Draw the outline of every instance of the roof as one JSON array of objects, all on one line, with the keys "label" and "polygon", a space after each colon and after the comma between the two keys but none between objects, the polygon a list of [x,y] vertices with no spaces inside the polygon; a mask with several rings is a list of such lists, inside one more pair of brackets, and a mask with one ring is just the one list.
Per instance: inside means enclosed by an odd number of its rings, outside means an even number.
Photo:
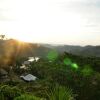
[{"label": "roof", "polygon": [[24,61],[23,65],[24,64],[25,65],[29,65],[30,63],[30,61]]},{"label": "roof", "polygon": [[23,80],[28,81],[35,81],[37,77],[31,74],[27,74],[29,75],[23,76],[24,75],[20,76]]}]

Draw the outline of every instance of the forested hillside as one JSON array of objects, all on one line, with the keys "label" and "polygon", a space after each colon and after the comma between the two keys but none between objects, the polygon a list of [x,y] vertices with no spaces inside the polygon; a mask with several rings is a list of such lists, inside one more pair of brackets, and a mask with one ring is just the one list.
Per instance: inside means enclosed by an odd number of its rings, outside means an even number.
[{"label": "forested hillside", "polygon": [[[12,66],[6,63],[6,67],[0,67],[0,68],[5,71],[0,71],[0,100],[100,100],[100,58],[98,57],[88,57],[78,56],[65,52],[61,54],[60,54],[54,50],[50,50],[46,55],[45,57],[41,57],[38,61],[34,61],[32,62],[24,68],[20,67],[22,65],[23,61],[27,61],[27,57],[23,57],[17,58],[14,61],[14,65],[12,62]],[[25,74],[30,74],[35,76],[38,78],[34,81],[27,81],[23,80],[20,76],[23,75],[27,75]]]},{"label": "forested hillside", "polygon": [[54,49],[61,53],[65,52],[65,51],[69,53],[71,53],[75,55],[77,55],[89,57],[100,57],[100,46],[99,45],[97,46],[93,46],[89,45],[85,46],[79,46],[75,45],[77,46],[71,45],[54,45],[47,44],[43,45],[43,46]]}]

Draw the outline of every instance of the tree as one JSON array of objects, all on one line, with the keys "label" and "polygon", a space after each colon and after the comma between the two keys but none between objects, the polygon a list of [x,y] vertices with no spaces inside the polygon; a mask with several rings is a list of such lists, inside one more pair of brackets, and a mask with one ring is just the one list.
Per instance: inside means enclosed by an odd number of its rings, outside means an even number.
[{"label": "tree", "polygon": [[1,40],[3,40],[7,37],[5,35],[1,34],[0,37]]}]

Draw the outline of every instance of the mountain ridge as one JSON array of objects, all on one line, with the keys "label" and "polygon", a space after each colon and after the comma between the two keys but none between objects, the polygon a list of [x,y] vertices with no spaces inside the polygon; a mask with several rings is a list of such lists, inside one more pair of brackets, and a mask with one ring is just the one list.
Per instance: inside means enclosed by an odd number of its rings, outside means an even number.
[{"label": "mountain ridge", "polygon": [[59,53],[67,52],[72,54],[84,56],[88,56],[92,57],[90,56],[100,57],[100,45],[96,46],[89,45],[85,46],[71,45],[65,45],[67,44],[61,45],[57,44],[55,45],[51,44],[35,43],[20,42],[20,41],[14,39],[10,39],[8,40],[0,40],[0,57],[3,56],[16,55],[17,57],[20,56],[24,57],[33,56],[45,56],[47,55],[49,51],[54,50],[55,50]]}]

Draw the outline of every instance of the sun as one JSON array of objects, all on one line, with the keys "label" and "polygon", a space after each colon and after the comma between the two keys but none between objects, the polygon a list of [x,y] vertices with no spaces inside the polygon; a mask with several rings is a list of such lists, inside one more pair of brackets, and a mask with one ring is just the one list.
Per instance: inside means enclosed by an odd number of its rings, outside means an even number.
[{"label": "sun", "polygon": [[19,37],[17,38],[16,39],[23,42],[32,42],[32,39],[31,39],[27,37]]},{"label": "sun", "polygon": [[33,40],[32,36],[31,36],[27,34],[22,33],[24,34],[17,33],[19,34],[12,34],[8,35],[9,37],[10,38],[18,40],[22,42],[27,42],[32,43],[33,41]]}]

